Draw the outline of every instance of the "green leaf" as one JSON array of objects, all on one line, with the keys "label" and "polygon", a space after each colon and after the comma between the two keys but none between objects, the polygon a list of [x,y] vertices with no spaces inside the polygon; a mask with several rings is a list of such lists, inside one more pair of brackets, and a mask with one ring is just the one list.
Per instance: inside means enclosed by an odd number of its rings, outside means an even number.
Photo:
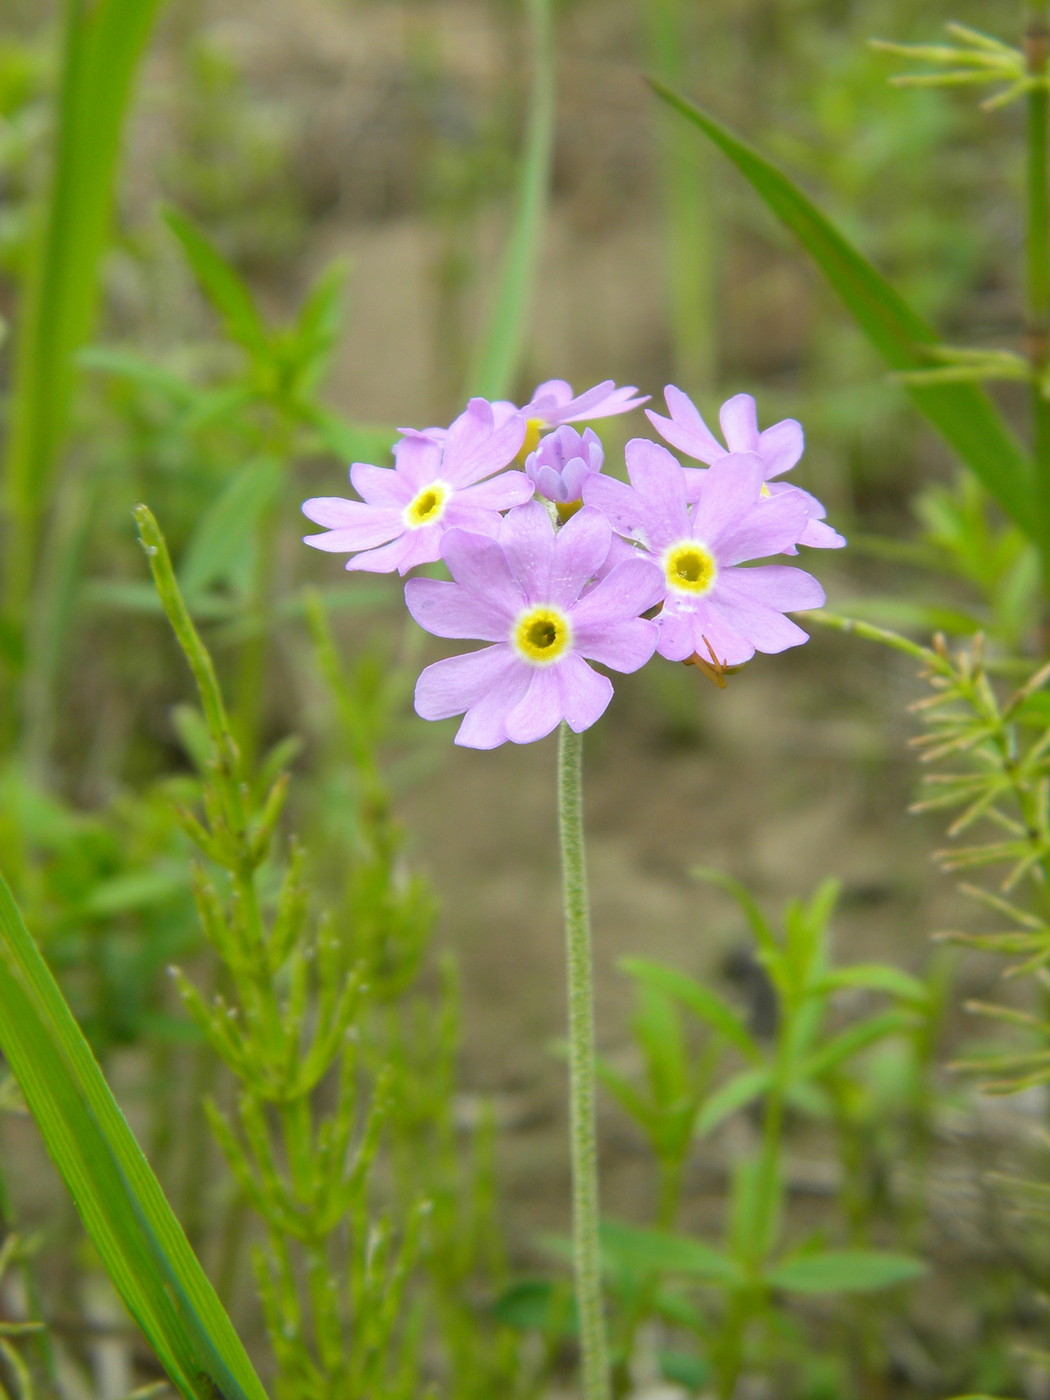
[{"label": "green leaf", "polygon": [[[707,136],[728,157],[775,214],[803,245],[877,351],[893,370],[927,369],[930,365],[929,347],[939,344],[939,337],[882,276],[779,169],[703,110],[654,80],[649,81],[656,94]],[[1037,536],[1036,512],[1028,462],[1020,446],[1004,426],[984,391],[971,383],[905,384],[912,401],[1028,536]]]},{"label": "green leaf", "polygon": [[735,1261],[701,1241],[659,1230],[639,1228],[612,1221],[603,1221],[601,1228],[602,1255],[614,1271],[625,1271],[638,1274],[677,1274],[726,1287],[734,1286],[742,1281],[743,1274]]},{"label": "green leaf", "polygon": [[922,1261],[906,1255],[880,1251],[848,1250],[823,1252],[797,1256],[774,1267],[765,1274],[765,1282],[772,1287],[792,1292],[817,1293],[862,1292],[885,1288],[913,1280],[925,1272],[926,1266]]},{"label": "green leaf", "polygon": [[674,969],[651,960],[636,958],[627,958],[620,961],[620,968],[645,986],[678,1000],[709,1026],[733,1045],[748,1059],[754,1063],[760,1063],[763,1058],[762,1053],[737,1012],[708,988]]},{"label": "green leaf", "polygon": [[196,401],[199,392],[195,386],[180,376],[135,353],[98,346],[89,346],[78,353],[77,362],[81,367],[111,375],[156,393],[184,408]]},{"label": "green leaf", "polygon": [[180,584],[191,606],[199,595],[228,574],[250,548],[258,521],[275,499],[281,487],[284,475],[280,462],[266,458],[247,464],[235,473],[200,520],[181,558],[178,573]]},{"label": "green leaf", "polygon": [[703,1137],[736,1111],[752,1102],[767,1091],[771,1080],[771,1071],[767,1068],[745,1070],[732,1077],[709,1097],[697,1117],[695,1131],[696,1137]]},{"label": "green leaf", "polygon": [[202,232],[178,210],[170,208],[163,212],[165,221],[180,243],[193,272],[207,298],[223,320],[227,333],[246,350],[254,361],[268,363],[272,360],[272,347],[269,331],[245,283]]},{"label": "green leaf", "polygon": [[851,1027],[839,1034],[803,1061],[798,1074],[803,1078],[816,1077],[829,1071],[877,1041],[886,1037],[912,1028],[915,1023],[913,1017],[900,1012],[887,1012]]},{"label": "green leaf", "polygon": [[549,1336],[571,1336],[578,1330],[575,1301],[570,1284],[537,1279],[518,1280],[506,1288],[492,1304],[491,1313],[498,1322],[522,1331],[537,1330]]},{"label": "green leaf", "polygon": [[178,1390],[189,1400],[265,1400],[265,1394],[241,1343],[127,1125],[59,989],[29,935],[5,883],[0,878],[0,1046],[115,1287]]},{"label": "green leaf", "polygon": [[929,1000],[928,990],[921,981],[893,966],[877,964],[856,964],[829,972],[813,990],[818,994],[843,988],[862,988],[883,992],[920,1007],[926,1006]]},{"label": "green leaf", "polygon": [[711,1378],[711,1367],[704,1359],[693,1354],[674,1350],[662,1350],[657,1353],[656,1361],[663,1379],[693,1392],[699,1392],[705,1389]]},{"label": "green leaf", "polygon": [[74,355],[87,340],[94,322],[100,286],[99,266],[108,240],[116,170],[134,75],[159,7],[159,0],[66,0],[64,41],[51,174],[46,206],[34,232],[28,261],[24,309],[17,337],[5,471],[8,502],[15,519],[30,529],[46,497],[55,461],[66,432],[69,406],[75,382]]},{"label": "green leaf", "polygon": [[470,393],[492,399],[505,398],[511,391],[526,341],[536,268],[546,219],[554,141],[556,106],[555,75],[556,43],[553,0],[526,0],[530,31],[531,86],[524,148],[521,156],[516,209],[503,264],[497,296],[486,327],[478,338],[478,349],[469,374]]}]

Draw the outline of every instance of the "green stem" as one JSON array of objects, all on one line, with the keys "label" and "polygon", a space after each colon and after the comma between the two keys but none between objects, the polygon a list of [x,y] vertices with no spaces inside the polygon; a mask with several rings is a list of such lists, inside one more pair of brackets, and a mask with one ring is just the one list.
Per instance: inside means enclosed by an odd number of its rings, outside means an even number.
[{"label": "green stem", "polygon": [[1050,176],[1048,172],[1048,148],[1050,144],[1050,98],[1045,83],[1050,42],[1047,0],[1027,0],[1024,44],[1027,72],[1037,81],[1027,95],[1026,148],[1027,219],[1026,242],[1027,320],[1028,355],[1035,378],[1032,389],[1033,453],[1037,509],[1045,591],[1050,595],[1050,400],[1046,396],[1044,381],[1050,357]]},{"label": "green stem", "polygon": [[559,821],[568,976],[571,1148],[573,1192],[573,1230],[576,1289],[585,1400],[609,1400],[611,1394],[607,1348],[601,1293],[596,1123],[595,1114],[595,1048],[590,923],[585,864],[582,803],[582,738],[563,723],[559,732],[558,765]]}]

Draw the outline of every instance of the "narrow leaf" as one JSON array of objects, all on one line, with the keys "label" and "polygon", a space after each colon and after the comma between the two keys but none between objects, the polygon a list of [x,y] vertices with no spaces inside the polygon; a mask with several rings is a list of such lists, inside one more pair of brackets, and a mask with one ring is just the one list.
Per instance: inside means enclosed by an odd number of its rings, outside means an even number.
[{"label": "narrow leaf", "polygon": [[698,1240],[658,1230],[640,1228],[613,1221],[604,1221],[601,1227],[602,1252],[612,1266],[638,1273],[678,1274],[730,1287],[740,1282],[743,1274],[736,1262],[712,1247]]},{"label": "narrow leaf", "polygon": [[517,373],[528,330],[530,303],[547,209],[555,128],[555,29],[553,0],[526,0],[530,28],[532,77],[525,143],[521,158],[516,210],[504,260],[497,297],[487,326],[479,340],[479,350],[469,373],[470,393],[492,399],[508,396]]},{"label": "narrow leaf", "polygon": [[[940,343],[936,333],[818,209],[779,169],[703,110],[654,80],[649,81],[657,95],[705,134],[728,157],[775,214],[797,238],[845,304],[857,324],[891,369],[898,371],[930,368],[929,348]],[[1038,530],[1028,460],[982,390],[970,383],[910,384],[905,386],[914,403],[1018,525],[1034,539]]]},{"label": "narrow leaf", "polygon": [[709,1026],[733,1045],[753,1063],[762,1063],[762,1053],[737,1012],[707,987],[670,967],[646,959],[626,958],[619,963],[622,969],[644,985],[679,1001]]},{"label": "narrow leaf", "polygon": [[111,1279],[169,1376],[186,1400],[265,1400],[265,1393],[226,1314],[193,1253],[63,997],[27,930],[5,883],[0,878],[0,1045],[52,1158],[63,1177]]},{"label": "narrow leaf", "polygon": [[272,353],[269,332],[245,283],[214,246],[194,224],[176,209],[167,209],[164,214],[165,221],[179,241],[193,272],[206,296],[223,320],[228,334],[244,348],[254,359],[268,361]]},{"label": "narrow leaf", "polygon": [[926,1267],[922,1261],[909,1256],[882,1251],[849,1250],[823,1252],[799,1256],[776,1266],[765,1275],[765,1280],[770,1286],[787,1291],[806,1293],[833,1293],[870,1291],[910,1281],[924,1273]]}]

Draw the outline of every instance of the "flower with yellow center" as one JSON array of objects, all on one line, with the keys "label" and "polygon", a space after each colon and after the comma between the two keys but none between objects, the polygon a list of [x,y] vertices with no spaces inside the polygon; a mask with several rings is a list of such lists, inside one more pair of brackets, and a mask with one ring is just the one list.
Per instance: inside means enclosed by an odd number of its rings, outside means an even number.
[{"label": "flower with yellow center", "polygon": [[821,605],[824,594],[818,582],[802,570],[777,564],[750,566],[752,561],[795,547],[812,521],[802,493],[792,488],[763,497],[764,465],[757,453],[725,454],[706,471],[698,500],[689,502],[686,470],[664,447],[642,438],[627,443],[625,453],[630,485],[599,472],[584,483],[585,504],[603,511],[623,538],[632,540],[658,564],[665,597],[655,619],[659,632],[657,651],[669,660],[682,661],[714,654],[721,671],[744,663],[757,651],[774,653],[807,640],[805,632],[784,614]]},{"label": "flower with yellow center", "polygon": [[511,636],[512,644],[524,659],[534,665],[547,665],[557,660],[571,646],[572,636],[571,626],[568,619],[561,610],[551,606],[536,606],[521,614],[514,626]]},{"label": "flower with yellow center", "polygon": [[525,417],[516,413],[496,415],[490,402],[475,398],[447,430],[433,433],[406,430],[394,447],[395,469],[354,462],[349,475],[360,500],[321,496],[307,501],[302,508],[307,517],[326,528],[326,533],[306,536],[307,544],[327,552],[352,554],[347,569],[405,573],[416,566],[440,559],[442,537],[451,527],[490,533],[500,528],[501,512],[528,501],[533,485],[522,472],[504,470],[515,460],[526,431]]},{"label": "flower with yellow center", "polygon": [[621,673],[635,671],[652,656],[657,638],[657,625],[641,616],[665,593],[659,569],[653,562],[634,554],[603,573],[613,539],[610,524],[599,511],[583,508],[556,531],[544,505],[535,500],[509,511],[496,539],[456,529],[445,535],[443,556],[454,581],[415,577],[406,584],[406,604],[417,621],[436,636],[479,639],[489,646],[435,662],[421,673],[415,692],[416,712],[428,720],[464,715],[456,743],[489,749],[505,742],[530,743],[550,733],[563,720],[577,733],[595,723],[612,697],[612,683],[591,662]]},{"label": "flower with yellow center", "polygon": [[417,529],[425,525],[435,524],[440,520],[452,490],[449,484],[440,480],[435,480],[418,493],[406,507],[403,513],[404,524],[410,529]]},{"label": "flower with yellow center", "polygon": [[711,552],[701,542],[686,540],[673,545],[665,551],[662,561],[665,578],[669,587],[674,591],[698,595],[706,594],[712,587],[718,575],[718,566]]}]

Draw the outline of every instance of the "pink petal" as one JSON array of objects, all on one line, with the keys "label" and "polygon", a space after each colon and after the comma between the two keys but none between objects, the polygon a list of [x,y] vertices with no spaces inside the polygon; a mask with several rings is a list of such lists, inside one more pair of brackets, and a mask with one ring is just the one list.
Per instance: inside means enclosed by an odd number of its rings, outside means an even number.
[{"label": "pink petal", "polygon": [[[720,589],[717,596],[711,595],[710,608],[719,615],[729,627],[746,639],[757,650],[767,653],[776,653],[809,640],[808,635],[781,612],[754,600],[745,594],[731,599],[726,590]],[[738,664],[733,658],[728,664]]]},{"label": "pink petal", "polygon": [[446,531],[442,541],[442,554],[456,582],[467,591],[496,608],[501,617],[509,618],[521,611],[526,602],[522,589],[512,573],[503,548],[497,540],[458,529]]},{"label": "pink petal", "polygon": [[840,548],[846,545],[847,540],[824,521],[811,517],[797,543],[816,548]]},{"label": "pink petal", "polygon": [[[514,414],[497,427],[493,427],[492,407],[485,400],[473,399],[467,411],[453,424],[442,465],[443,478],[458,486],[470,485],[508,466],[515,458],[524,440],[527,427],[525,417]],[[469,416],[469,420],[458,434],[454,433],[457,425]]]},{"label": "pink petal", "polygon": [[658,548],[689,532],[689,526],[684,469],[666,448],[647,439],[633,439],[626,444],[625,455],[631,484],[639,496],[641,525],[648,545],[652,550]]},{"label": "pink petal", "polygon": [[487,480],[462,488],[456,494],[457,500],[487,510],[504,511],[528,501],[533,495],[533,484],[522,471],[505,471]]},{"label": "pink petal", "polygon": [[350,469],[350,479],[354,488],[365,501],[374,506],[397,506],[401,509],[410,502],[417,493],[405,476],[396,470],[363,463],[354,463]]},{"label": "pink petal", "polygon": [[495,598],[486,598],[455,583],[416,577],[405,584],[405,599],[409,612],[424,629],[435,635],[448,638],[477,639],[492,642],[506,642],[513,622],[514,611],[507,611]]},{"label": "pink petal", "polygon": [[586,504],[593,506],[604,513],[615,530],[624,535],[632,534],[640,528],[642,512],[641,503],[637,494],[630,486],[614,478],[601,474],[589,478],[583,485],[583,498]]},{"label": "pink petal", "polygon": [[781,565],[766,565],[754,567],[725,569],[720,575],[716,586],[719,605],[725,599],[740,607],[753,602],[784,612],[823,606],[825,599],[824,591],[818,580],[802,569]]},{"label": "pink petal", "polygon": [[762,460],[752,453],[725,455],[708,470],[700,486],[699,500],[693,511],[693,537],[703,541],[718,554],[719,562],[734,562],[723,559],[722,541],[738,531],[742,520],[758,502],[764,478]]},{"label": "pink petal", "polygon": [[759,501],[739,518],[735,526],[729,526],[719,542],[718,557],[721,564],[728,566],[787,550],[799,541],[809,522],[809,508],[802,492],[789,488]]},{"label": "pink petal", "polygon": [[422,489],[441,476],[442,444],[416,431],[410,431],[394,445],[393,452],[396,464],[396,471],[416,490]]},{"label": "pink petal", "polygon": [[415,690],[415,708],[423,719],[440,720],[467,711],[456,737],[455,743],[478,748],[492,748],[506,740],[504,721],[507,713],[521,697],[530,682],[529,669],[506,645],[496,645],[479,651],[445,659],[427,667],[420,676]]},{"label": "pink petal", "polygon": [[674,386],[665,386],[665,397],[672,417],[664,418],[647,409],[647,416],[663,437],[674,447],[697,460],[710,464],[726,454],[726,450],[708,429],[695,405],[688,396]]},{"label": "pink petal", "polygon": [[346,567],[349,571],[391,572],[396,569],[402,576],[410,569],[420,564],[433,562],[440,558],[440,545],[442,532],[439,526],[431,526],[406,532],[388,544],[356,555],[347,562]]},{"label": "pink petal", "polygon": [[785,419],[763,431],[759,436],[757,451],[766,464],[766,474],[767,480],[777,476],[792,468],[802,456],[804,448],[804,435],[801,425],[794,419]]},{"label": "pink petal", "polygon": [[331,528],[327,534],[306,536],[305,541],[314,547],[329,552],[343,552],[360,550],[388,541],[404,529],[400,508],[374,507],[364,503],[336,498],[312,498],[304,503],[302,509],[309,519]]},{"label": "pink petal", "polygon": [[546,601],[565,607],[576,601],[587,582],[594,578],[607,558],[612,541],[612,527],[602,512],[585,505],[556,532]]},{"label": "pink petal", "polygon": [[613,695],[613,687],[608,678],[595,671],[578,655],[570,654],[555,668],[561,692],[563,717],[571,729],[578,733],[591,726],[605,711]]},{"label": "pink petal", "polygon": [[555,548],[554,530],[546,510],[539,502],[533,501],[514,509],[505,516],[499,534],[499,543],[506,557],[506,562],[522,591],[526,602],[547,602]]},{"label": "pink petal", "polygon": [[[607,664],[616,665],[590,648],[597,646],[606,647],[606,638],[614,638],[626,620],[634,619],[661,600],[666,592],[660,569],[648,559],[636,556],[619,564],[594,587],[584,594],[571,610],[571,617],[576,644],[583,653]],[[616,668],[628,670],[636,668],[629,666]]]},{"label": "pink petal", "polygon": [[754,397],[748,394],[738,394],[726,401],[720,410],[720,424],[730,453],[756,452],[759,445],[759,433],[757,423],[756,407]]},{"label": "pink petal", "polygon": [[692,613],[666,607],[657,617],[658,635],[656,649],[659,654],[670,660],[681,661],[691,656],[696,649],[693,639]]},{"label": "pink petal", "polygon": [[640,618],[620,620],[614,629],[576,632],[574,640],[579,655],[622,673],[629,673],[637,670],[652,658],[658,639],[658,630],[655,622]]}]

